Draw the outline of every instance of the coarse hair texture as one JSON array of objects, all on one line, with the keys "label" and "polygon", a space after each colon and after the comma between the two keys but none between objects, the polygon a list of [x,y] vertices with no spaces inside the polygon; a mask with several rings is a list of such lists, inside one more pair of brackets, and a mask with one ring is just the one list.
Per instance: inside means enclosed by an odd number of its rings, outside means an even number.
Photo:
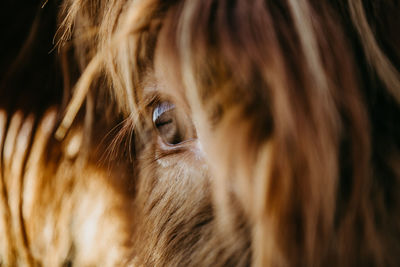
[{"label": "coarse hair texture", "polygon": [[[1,202],[8,212],[0,229],[12,228],[7,234],[12,246],[0,245],[0,262],[10,265],[21,263],[52,265],[56,264],[105,265],[181,266],[398,266],[400,262],[400,40],[399,1],[340,0],[336,1],[301,0],[130,0],[64,0],[58,16],[59,27],[55,35],[57,59],[61,62],[64,88],[58,113],[59,123],[50,132],[57,138],[46,145],[46,161],[40,176],[44,187],[33,194],[47,193],[36,208],[46,216],[61,217],[53,223],[54,239],[37,226],[42,219],[15,214],[12,207],[25,207],[23,200],[14,200],[10,192]],[[193,129],[191,137],[181,142],[167,142],[154,118],[156,109],[166,102],[172,103],[178,115],[172,118],[187,129]],[[12,138],[5,137],[2,144],[2,192],[12,187],[7,180],[17,167],[7,167],[7,141]],[[32,118],[6,114],[0,122],[14,129],[25,120],[26,129]],[[81,237],[93,222],[103,222],[105,231],[97,230],[87,237]],[[75,135],[81,138],[79,152],[73,149]],[[54,242],[53,255],[47,254],[44,249],[52,244],[49,240]],[[54,196],[58,204],[44,209]],[[17,184],[16,192],[23,191],[24,184]],[[53,187],[66,194],[55,195]],[[48,179],[53,173],[57,174],[52,183]],[[7,130],[1,136],[12,136]],[[66,219],[77,214],[79,219]],[[33,139],[30,150],[35,152]],[[16,108],[4,108],[13,113]]]}]

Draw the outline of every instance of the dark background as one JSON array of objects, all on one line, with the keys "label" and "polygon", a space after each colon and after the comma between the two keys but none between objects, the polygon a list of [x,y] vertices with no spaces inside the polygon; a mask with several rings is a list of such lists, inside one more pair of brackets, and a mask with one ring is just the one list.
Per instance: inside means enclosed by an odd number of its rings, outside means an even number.
[{"label": "dark background", "polygon": [[21,109],[26,112],[42,112],[49,106],[60,103],[62,96],[62,81],[60,67],[60,62],[58,62],[58,51],[53,43],[53,39],[57,28],[57,16],[60,6],[59,1],[51,0],[42,8],[43,0],[18,1],[14,0],[2,0],[0,4],[0,51],[1,55],[0,59],[0,107],[10,111]]}]

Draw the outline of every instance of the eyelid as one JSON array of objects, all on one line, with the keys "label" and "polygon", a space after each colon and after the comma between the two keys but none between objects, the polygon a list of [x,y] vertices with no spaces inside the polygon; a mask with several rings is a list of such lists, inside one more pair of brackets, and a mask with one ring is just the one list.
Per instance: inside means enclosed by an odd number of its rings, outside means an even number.
[{"label": "eyelid", "polygon": [[164,113],[175,108],[175,105],[167,101],[163,102],[162,102],[158,105],[156,107],[153,112],[153,122],[154,122]]}]

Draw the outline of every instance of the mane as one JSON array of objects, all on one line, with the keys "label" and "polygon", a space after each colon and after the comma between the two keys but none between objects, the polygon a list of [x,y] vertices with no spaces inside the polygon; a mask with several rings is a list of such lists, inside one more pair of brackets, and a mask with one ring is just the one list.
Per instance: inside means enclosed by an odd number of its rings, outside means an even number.
[{"label": "mane", "polygon": [[[100,40],[110,40],[109,59],[104,68],[110,78],[118,104],[130,114],[140,114],[140,90],[141,76],[154,66],[154,48],[156,44],[160,47],[161,61],[168,62],[176,72],[177,88],[187,88],[182,91],[169,93],[181,96],[189,105],[200,136],[208,121],[213,120],[213,140],[203,140],[208,149],[211,165],[218,181],[214,185],[214,196],[221,220],[226,224],[232,207],[228,207],[231,184],[235,195],[251,224],[255,265],[352,265],[356,264],[395,265],[400,255],[393,234],[398,232],[397,217],[399,206],[397,201],[399,150],[399,119],[400,83],[398,69],[399,41],[395,32],[397,22],[384,13],[398,9],[398,2],[392,1],[382,4],[357,1],[340,1],[334,4],[317,1],[209,1],[135,1],[127,3],[117,22],[111,23],[107,19],[111,13],[117,12],[113,5],[105,7],[98,34]],[[102,29],[111,27],[117,24],[115,31]]]},{"label": "mane", "polygon": [[[177,265],[332,266],[397,266],[400,261],[400,137],[400,43],[398,14],[400,3],[394,0],[380,2],[359,0],[321,1],[315,0],[253,1],[205,0],[121,0],[99,1],[64,0],[58,16],[59,27],[55,36],[64,82],[64,92],[60,120],[55,136],[60,142],[78,127],[84,132],[86,156],[84,160],[104,163],[123,177],[110,183],[130,201],[126,206],[127,219],[136,219],[124,229],[131,235],[127,245],[130,257],[122,263],[144,265]],[[153,123],[147,116],[149,103],[156,101],[144,91],[161,79],[168,80],[170,86],[157,89],[181,106],[193,122],[204,157],[198,172],[192,171],[192,158],[175,168],[183,180],[166,170],[162,173],[172,180],[157,179],[160,172],[154,165],[154,159],[144,156],[158,150],[151,145]],[[105,151],[111,151],[107,161],[104,157]],[[207,177],[205,183],[199,177]]]}]

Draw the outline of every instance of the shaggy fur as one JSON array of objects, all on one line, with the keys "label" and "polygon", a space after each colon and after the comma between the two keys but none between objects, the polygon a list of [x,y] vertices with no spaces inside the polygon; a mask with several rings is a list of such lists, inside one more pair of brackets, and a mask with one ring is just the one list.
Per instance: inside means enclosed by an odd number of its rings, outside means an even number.
[{"label": "shaggy fur", "polygon": [[[382,1],[341,0],[337,1],[302,0],[269,1],[186,0],[64,0],[61,6],[55,1],[45,2],[36,15],[32,28],[20,32],[30,32],[15,61],[8,54],[2,67],[0,125],[1,169],[0,192],[0,265],[11,266],[270,266],[398,266],[400,262],[400,38],[398,34],[400,4],[398,0]],[[56,44],[51,53],[49,46],[53,35]],[[53,74],[37,78],[35,72]]]}]

